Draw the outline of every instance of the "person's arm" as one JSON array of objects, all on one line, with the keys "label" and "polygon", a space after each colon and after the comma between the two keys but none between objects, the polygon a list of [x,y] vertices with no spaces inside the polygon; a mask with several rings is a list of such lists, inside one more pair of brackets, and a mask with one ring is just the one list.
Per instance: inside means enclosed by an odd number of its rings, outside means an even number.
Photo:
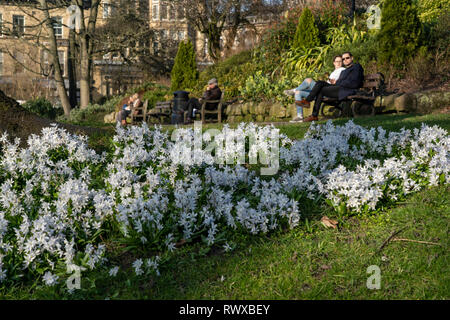
[{"label": "person's arm", "polygon": [[219,100],[221,97],[221,90],[217,87],[213,88],[215,89],[208,90],[205,93],[205,99],[208,100]]},{"label": "person's arm", "polygon": [[363,82],[363,78],[364,76],[362,67],[358,64],[354,64],[356,65],[353,65],[351,70],[349,70],[349,72],[344,74],[345,77],[343,78],[340,77],[336,83],[336,85],[338,85],[346,88],[355,89],[360,88]]}]

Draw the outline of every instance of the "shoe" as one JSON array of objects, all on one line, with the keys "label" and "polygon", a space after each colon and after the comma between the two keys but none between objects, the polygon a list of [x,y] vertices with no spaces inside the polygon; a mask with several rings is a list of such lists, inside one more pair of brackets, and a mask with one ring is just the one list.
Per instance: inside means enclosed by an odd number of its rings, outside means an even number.
[{"label": "shoe", "polygon": [[308,117],[303,121],[306,122],[318,121],[318,117],[312,115]]},{"label": "shoe", "polygon": [[310,102],[305,99],[299,101],[295,101],[296,106],[299,106],[305,108],[310,108]]},{"label": "shoe", "polygon": [[302,122],[304,121],[303,117],[297,117],[293,119],[289,122],[291,123]]}]

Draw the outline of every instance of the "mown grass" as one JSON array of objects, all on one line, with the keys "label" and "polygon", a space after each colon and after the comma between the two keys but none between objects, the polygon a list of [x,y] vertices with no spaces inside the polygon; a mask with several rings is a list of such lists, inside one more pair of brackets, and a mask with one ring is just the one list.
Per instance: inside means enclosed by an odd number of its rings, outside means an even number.
[{"label": "mown grass", "polygon": [[[306,203],[301,209],[303,221],[295,230],[285,230],[265,236],[235,235],[229,242],[236,248],[231,252],[226,252],[220,247],[209,248],[199,242],[187,244],[176,250],[175,254],[161,265],[161,276],[135,277],[129,268],[132,257],[121,251],[113,251],[111,260],[122,265],[124,269],[114,278],[109,277],[106,270],[83,273],[81,288],[70,295],[63,289],[49,288],[36,284],[0,288],[0,298],[7,299],[241,299],[450,299],[450,277],[448,273],[448,259],[450,204],[450,186],[442,186],[422,191],[409,197],[407,201],[393,208],[386,208],[368,216],[339,217],[325,204]],[[355,123],[368,127],[381,126],[388,130],[420,127],[423,123],[440,126],[450,131],[450,116],[444,113],[423,116],[391,115],[354,119]],[[369,290],[365,284],[368,278],[367,267],[377,265],[381,271],[381,290]],[[302,138],[310,123],[279,125],[280,131],[292,138]],[[339,220],[338,229],[328,229],[320,224],[320,218],[324,215]],[[391,240],[380,250],[383,243],[396,231],[401,231],[396,237],[408,240]],[[89,141],[94,145],[107,147],[107,136],[98,136],[100,143]],[[221,128],[217,125],[208,125],[204,128]],[[349,119],[341,119],[334,122],[341,124]],[[416,242],[425,241],[432,244]]]}]

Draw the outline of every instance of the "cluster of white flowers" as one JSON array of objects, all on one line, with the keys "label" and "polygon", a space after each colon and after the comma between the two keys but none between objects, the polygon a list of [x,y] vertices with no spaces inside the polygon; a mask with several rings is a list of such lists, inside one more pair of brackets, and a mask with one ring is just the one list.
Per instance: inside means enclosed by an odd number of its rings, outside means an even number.
[{"label": "cluster of white flowers", "polygon": [[[209,152],[203,150],[213,139],[192,129],[180,129],[171,138],[159,128],[149,129],[147,125],[117,128],[112,153],[100,155],[87,147],[86,138],[71,134],[57,127],[45,128],[40,136],[31,136],[28,141],[29,147],[21,150],[17,141],[10,143],[4,135],[0,140],[0,273],[0,283],[20,273],[30,272],[38,276],[37,268],[45,271],[42,281],[47,285],[54,285],[66,275],[57,273],[58,262],[93,269],[105,263],[106,250],[101,235],[107,238],[124,238],[135,247],[148,248],[153,252],[174,252],[178,242],[203,235],[207,244],[221,244],[227,252],[232,248],[221,235],[227,231],[246,232],[254,234],[265,233],[283,226],[293,228],[299,224],[302,196],[313,199],[323,196],[335,207],[357,212],[376,209],[381,201],[393,201],[402,196],[427,186],[450,182],[450,139],[445,129],[425,126],[419,129],[388,133],[380,127],[376,129],[365,129],[351,121],[342,126],[313,124],[303,140],[293,141],[282,135],[272,126],[259,127],[253,124],[242,124],[234,130],[227,126],[220,132],[213,133],[216,144],[216,157],[223,157],[224,163],[217,163]],[[242,163],[279,146],[279,172],[272,176],[262,176]],[[132,266],[136,275],[158,270],[160,259],[157,255],[152,259],[136,259]],[[116,276],[119,267],[109,267],[109,275]],[[22,263],[23,270],[9,264],[13,261]],[[273,145],[273,136],[282,139]],[[250,144],[241,137],[250,137]],[[242,158],[243,151],[250,156]]]}]

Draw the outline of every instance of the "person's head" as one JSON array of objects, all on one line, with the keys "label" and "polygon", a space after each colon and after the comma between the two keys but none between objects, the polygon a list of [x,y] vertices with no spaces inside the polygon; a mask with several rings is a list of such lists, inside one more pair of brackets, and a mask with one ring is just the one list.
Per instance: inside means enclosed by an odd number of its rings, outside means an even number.
[{"label": "person's head", "polygon": [[135,93],[132,97],[133,101],[138,99],[139,98],[139,94],[137,93]]},{"label": "person's head", "polygon": [[336,69],[340,68],[341,66],[342,68],[343,60],[341,55],[337,55],[335,56],[334,56],[333,60],[333,64],[335,68]]},{"label": "person's head", "polygon": [[351,53],[349,52],[345,52],[342,54],[342,58],[344,66],[347,67],[353,64],[353,57]]},{"label": "person's head", "polygon": [[212,78],[212,79],[208,81],[208,86],[211,88],[213,88],[217,86],[218,84],[218,82],[216,78]]}]

